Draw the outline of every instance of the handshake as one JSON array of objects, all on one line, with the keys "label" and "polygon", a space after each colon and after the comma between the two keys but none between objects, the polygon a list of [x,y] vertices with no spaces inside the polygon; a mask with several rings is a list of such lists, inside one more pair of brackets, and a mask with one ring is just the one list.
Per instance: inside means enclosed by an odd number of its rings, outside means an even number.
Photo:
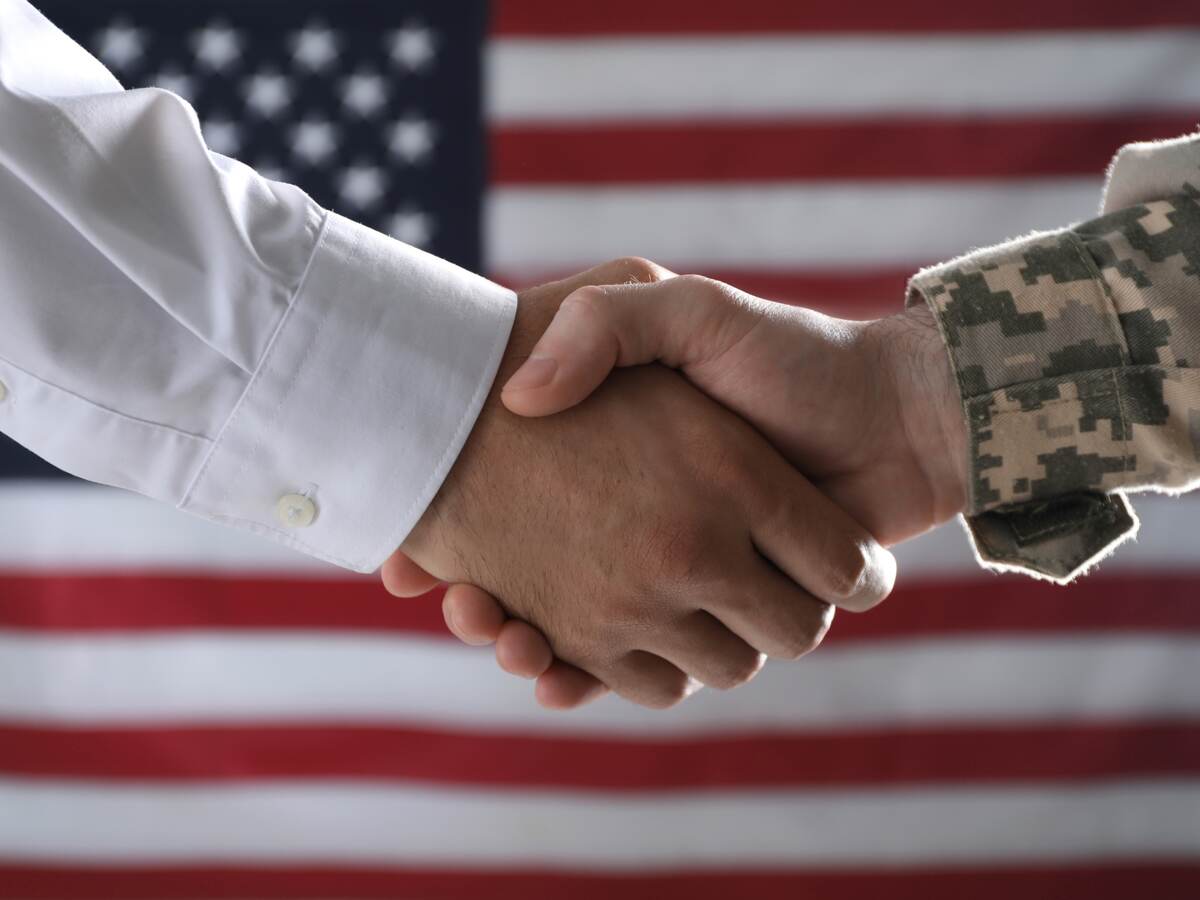
[{"label": "handshake", "polygon": [[417,596],[445,580],[444,612],[450,629],[467,644],[494,644],[501,668],[537,680],[536,697],[547,708],[573,708],[610,690],[636,703],[660,709],[677,703],[703,684],[727,690],[751,679],[767,657],[794,659],[819,646],[838,608],[858,614],[885,600],[895,580],[895,560],[884,547],[916,535],[962,512],[966,501],[966,428],[948,356],[931,312],[922,305],[874,322],[847,321],[763,300],[702,276],[678,276],[644,259],[619,260],[520,295],[514,331],[494,389],[461,456],[422,521],[381,571],[386,589],[398,596]]}]

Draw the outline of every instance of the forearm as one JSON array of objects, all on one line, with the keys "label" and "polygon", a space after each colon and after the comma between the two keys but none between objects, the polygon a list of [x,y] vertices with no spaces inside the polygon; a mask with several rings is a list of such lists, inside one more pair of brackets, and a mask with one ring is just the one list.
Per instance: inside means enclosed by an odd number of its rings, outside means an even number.
[{"label": "forearm", "polygon": [[321,208],[297,187],[270,180],[206,147],[191,107],[178,96],[156,89],[125,91],[103,65],[22,0],[0,1],[0,276],[0,378],[8,398],[0,406],[0,429],[48,461],[81,477],[131,489],[214,520],[251,530],[342,566],[367,571],[379,566],[422,513],[456,456],[492,383],[516,301],[510,291]]},{"label": "forearm", "polygon": [[1011,242],[923,272],[913,280],[911,301],[927,304],[937,317],[955,371],[967,426],[969,479],[966,509],[982,556],[1064,579],[1131,530],[1135,520],[1116,491],[1144,488],[1187,489],[1200,477],[1200,454],[1194,422],[1200,407],[1200,370],[1189,368],[1200,356],[1200,194],[1185,183],[1182,193],[1119,210],[1078,226]]}]

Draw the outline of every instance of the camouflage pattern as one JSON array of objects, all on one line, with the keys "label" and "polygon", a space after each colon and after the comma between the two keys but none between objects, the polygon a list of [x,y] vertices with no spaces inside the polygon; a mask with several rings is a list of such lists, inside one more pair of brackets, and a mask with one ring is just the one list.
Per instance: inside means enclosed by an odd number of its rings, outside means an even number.
[{"label": "camouflage pattern", "polygon": [[971,479],[968,523],[983,561],[1017,567],[1063,581],[1136,529],[1136,520],[1122,496],[1111,493],[1142,488],[1185,489],[1200,481],[1200,187],[1200,139],[1196,140],[1196,178],[1178,183],[1178,192],[1162,199],[1122,209],[1069,229],[1034,235],[969,255],[918,274],[911,284],[910,301],[926,300],[936,314],[958,378],[969,430]]}]

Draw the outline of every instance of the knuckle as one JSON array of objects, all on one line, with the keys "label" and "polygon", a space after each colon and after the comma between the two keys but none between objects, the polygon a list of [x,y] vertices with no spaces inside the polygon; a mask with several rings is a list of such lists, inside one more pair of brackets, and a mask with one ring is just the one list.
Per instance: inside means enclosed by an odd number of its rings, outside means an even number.
[{"label": "knuckle", "polygon": [[864,611],[882,602],[890,593],[895,582],[896,569],[894,557],[871,539],[864,536],[860,540],[848,542],[836,556],[832,555],[837,561],[829,573],[831,598],[841,606],[854,611]]},{"label": "knuckle", "polygon": [[819,647],[832,622],[834,607],[823,603],[819,615],[780,632],[777,637],[776,646],[770,655],[781,659],[794,660],[801,658]]},{"label": "knuckle", "polygon": [[815,649],[819,642],[813,634],[800,632],[780,634],[770,655],[778,659],[793,661],[798,659]]},{"label": "knuckle", "polygon": [[707,277],[695,274],[685,274],[678,277],[678,283],[680,287],[685,289],[690,293],[701,291],[711,291],[720,284],[714,280]]},{"label": "knuckle", "polygon": [[644,700],[645,705],[658,709],[668,709],[677,705],[689,696],[689,682],[686,676],[681,673],[677,676],[663,677],[647,694]]},{"label": "knuckle", "polygon": [[718,301],[723,305],[718,308],[733,310],[744,306],[750,297],[732,286],[718,280],[706,276],[695,274],[677,275],[678,286],[686,291],[689,297],[699,300]]},{"label": "knuckle", "polygon": [[761,655],[748,649],[745,653],[740,652],[721,661],[711,680],[706,682],[709,686],[722,690],[729,690],[745,684],[752,680],[760,670],[764,660]]},{"label": "knuckle", "polygon": [[635,256],[626,256],[614,261],[615,265],[624,272],[627,281],[637,283],[653,283],[663,280],[667,271],[650,260]]},{"label": "knuckle", "polygon": [[865,542],[859,541],[844,542],[837,554],[830,554],[831,565],[827,575],[828,582],[827,588],[832,596],[838,600],[853,600],[861,591],[863,584],[867,581],[872,562]]},{"label": "knuckle", "polygon": [[655,709],[665,709],[675,706],[689,695],[693,682],[683,671],[644,651],[635,651],[614,664],[600,669],[608,672],[608,677],[602,679],[624,698],[639,705]]}]

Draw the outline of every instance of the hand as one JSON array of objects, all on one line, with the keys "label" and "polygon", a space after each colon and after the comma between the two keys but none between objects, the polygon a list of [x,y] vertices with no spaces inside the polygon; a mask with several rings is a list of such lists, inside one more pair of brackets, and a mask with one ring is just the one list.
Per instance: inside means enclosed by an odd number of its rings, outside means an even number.
[{"label": "hand", "polygon": [[571,407],[586,397],[616,367],[659,361],[682,372],[696,386],[758,428],[785,456],[885,544],[891,545],[928,530],[962,511],[966,497],[966,429],[949,359],[931,312],[923,303],[891,317],[868,322],[843,321],[813,311],[763,300],[711,279],[687,275],[654,285],[587,286],[568,296],[526,363],[503,388],[504,405],[521,416],[545,416]]},{"label": "hand", "polygon": [[[385,584],[396,593],[409,593],[427,572],[440,579],[473,584],[499,598],[519,623],[507,623],[533,650],[544,633],[541,660],[555,676],[538,696],[549,705],[599,690],[589,675],[628,698],[653,707],[669,706],[687,694],[696,681],[726,688],[750,679],[766,655],[794,658],[818,644],[832,620],[832,603],[856,610],[878,603],[890,589],[895,562],[870,536],[784,461],[753,429],[663,368],[651,368],[611,378],[588,403],[552,419],[522,420],[503,408],[497,388],[437,498],[396,557],[384,565]],[[522,363],[565,296],[585,282],[616,279],[611,268],[521,294],[515,331],[497,385]],[[472,616],[486,595],[452,591]],[[451,622],[461,610],[448,602]],[[501,612],[483,610],[498,623]]]},{"label": "hand", "polygon": [[[851,322],[759,299],[703,277],[686,276],[657,284],[581,288],[566,299],[550,328],[531,353],[531,362],[504,387],[503,402],[518,414],[537,416],[551,414],[579,402],[616,367],[659,361],[680,370],[697,386],[756,426],[782,453],[885,544],[894,544],[943,522],[963,509],[966,498],[966,432],[949,359],[930,311],[923,305],[874,322]],[[546,646],[527,634],[523,643],[504,647],[503,662],[509,669],[536,674]],[[564,706],[590,697],[581,685],[561,685],[553,668],[540,679],[539,690],[562,697]],[[486,594],[470,594],[478,617],[495,611]],[[497,635],[476,618],[479,630],[464,629],[471,640],[486,640]],[[448,612],[453,614],[462,594],[447,597]]]}]

